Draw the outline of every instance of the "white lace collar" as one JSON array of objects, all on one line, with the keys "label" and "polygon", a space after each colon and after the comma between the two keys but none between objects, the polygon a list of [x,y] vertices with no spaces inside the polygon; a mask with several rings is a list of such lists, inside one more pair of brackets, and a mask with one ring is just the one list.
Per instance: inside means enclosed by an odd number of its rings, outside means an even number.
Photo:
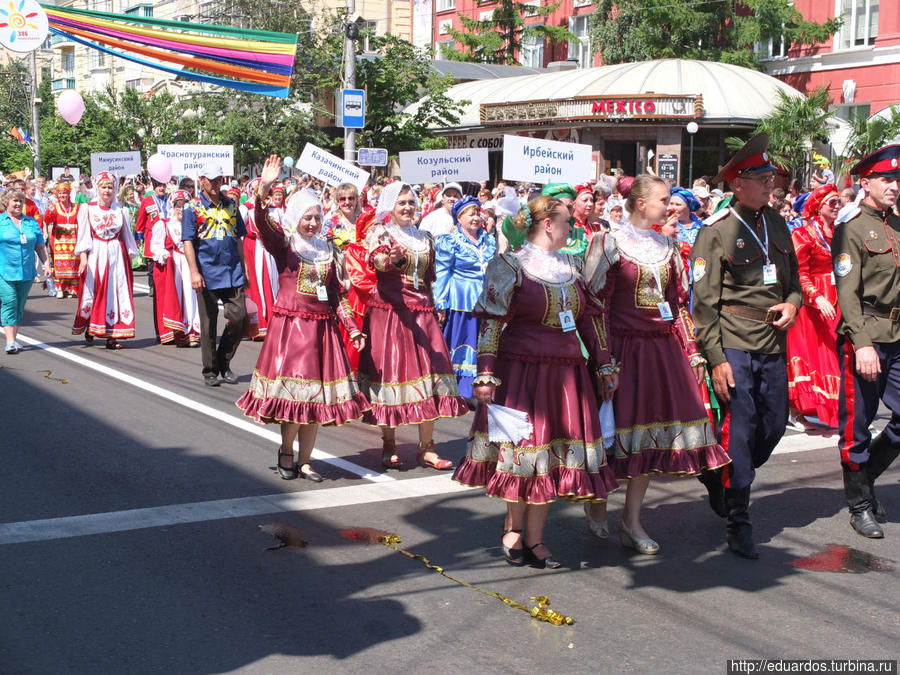
[{"label": "white lace collar", "polygon": [[321,262],[329,260],[332,254],[330,245],[325,239],[317,235],[310,237],[305,237],[294,231],[289,238],[289,243],[292,250],[299,256],[305,260],[311,262]]},{"label": "white lace collar", "polygon": [[526,241],[516,254],[519,258],[524,269],[531,276],[546,282],[555,284],[570,283],[576,278],[577,274],[569,256],[558,251],[548,251]]},{"label": "white lace collar", "polygon": [[418,230],[414,225],[404,228],[389,220],[385,222],[385,227],[393,239],[403,247],[413,252],[422,253],[427,251],[429,247],[426,233]]},{"label": "white lace collar", "polygon": [[668,260],[671,253],[671,246],[670,239],[650,229],[637,228],[630,223],[623,225],[613,232],[619,250],[632,260],[645,265],[659,265]]}]

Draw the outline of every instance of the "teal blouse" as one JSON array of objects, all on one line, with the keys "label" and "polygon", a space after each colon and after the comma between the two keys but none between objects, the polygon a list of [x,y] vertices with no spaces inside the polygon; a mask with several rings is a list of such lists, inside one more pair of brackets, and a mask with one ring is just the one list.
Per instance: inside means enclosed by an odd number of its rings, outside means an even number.
[{"label": "teal blouse", "polygon": [[[0,277],[7,281],[21,281],[33,279],[35,275],[35,245],[45,243],[42,231],[36,220],[29,216],[22,215],[20,222],[21,228],[16,225],[8,213],[4,212],[0,216]],[[21,234],[25,234],[25,244],[21,240]]]}]

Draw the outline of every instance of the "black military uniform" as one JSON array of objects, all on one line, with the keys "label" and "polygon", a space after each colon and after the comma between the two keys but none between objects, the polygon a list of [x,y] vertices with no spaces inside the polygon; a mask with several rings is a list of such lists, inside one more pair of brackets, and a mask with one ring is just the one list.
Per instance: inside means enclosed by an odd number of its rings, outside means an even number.
[{"label": "black military uniform", "polygon": [[[876,204],[869,196],[835,230],[832,253],[841,319],[837,344],[841,376],[838,413],[839,424],[843,432],[839,443],[846,497],[851,516],[851,526],[861,535],[879,539],[885,535],[877,521],[885,521],[884,509],[875,499],[874,482],[900,453],[900,219],[892,210],[896,201],[896,189],[891,197],[885,197],[889,203]],[[864,178],[889,182],[900,180],[900,144],[883,148],[863,159],[850,171]],[[877,356],[881,371],[874,381],[867,380],[856,370],[856,353],[864,347],[873,347]],[[869,428],[877,412],[880,399],[892,412],[892,417],[883,431],[873,440]]]},{"label": "black military uniform", "polygon": [[[789,231],[782,217],[768,205],[757,211],[737,202],[710,218],[699,232],[691,253],[693,276],[693,314],[698,340],[711,368],[726,362],[731,365],[735,386],[730,392],[731,401],[723,404],[724,415],[719,428],[719,440],[733,461],[720,472],[705,472],[701,479],[710,492],[710,503],[718,514],[726,517],[729,547],[743,557],[757,558],[749,516],[750,486],[755,476],[755,469],[765,463],[783,435],[788,419],[788,386],[786,360],[786,332],[773,326],[781,313],[769,311],[772,306],[788,302],[799,308],[803,302],[797,260]],[[765,152],[769,139],[765,133],[752,138],[729,162],[713,182],[775,171]]]}]

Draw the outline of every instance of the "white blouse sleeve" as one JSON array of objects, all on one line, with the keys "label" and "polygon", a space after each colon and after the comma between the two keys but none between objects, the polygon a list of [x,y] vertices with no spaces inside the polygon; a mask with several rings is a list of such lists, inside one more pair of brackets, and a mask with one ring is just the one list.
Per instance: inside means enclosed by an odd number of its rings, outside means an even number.
[{"label": "white blouse sleeve", "polygon": [[74,254],[79,255],[82,253],[90,253],[92,249],[92,234],[90,226],[88,213],[90,208],[86,203],[78,209],[77,224],[77,239]]}]

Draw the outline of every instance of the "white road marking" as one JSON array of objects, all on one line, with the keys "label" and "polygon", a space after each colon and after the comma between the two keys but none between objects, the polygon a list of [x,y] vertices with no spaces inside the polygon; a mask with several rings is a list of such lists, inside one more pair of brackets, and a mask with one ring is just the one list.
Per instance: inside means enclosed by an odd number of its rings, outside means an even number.
[{"label": "white road marking", "polygon": [[[103,374],[158,396],[166,400],[183,406],[189,409],[263,438],[269,441],[280,444],[281,439],[280,433],[235,415],[231,415],[168,390],[133,377],[127,374],[78,355],[48,345],[19,333],[18,339],[25,343]],[[393,477],[375,472],[351,462],[314,448],[311,457],[373,482],[395,482]]]},{"label": "white road marking", "polygon": [[432,496],[471,490],[473,495],[481,493],[451,481],[450,477],[447,474],[383,483],[366,483],[343,487],[182,504],[0,524],[0,545],[16,544],[127,531],[217,520],[375,503],[385,501]]}]

